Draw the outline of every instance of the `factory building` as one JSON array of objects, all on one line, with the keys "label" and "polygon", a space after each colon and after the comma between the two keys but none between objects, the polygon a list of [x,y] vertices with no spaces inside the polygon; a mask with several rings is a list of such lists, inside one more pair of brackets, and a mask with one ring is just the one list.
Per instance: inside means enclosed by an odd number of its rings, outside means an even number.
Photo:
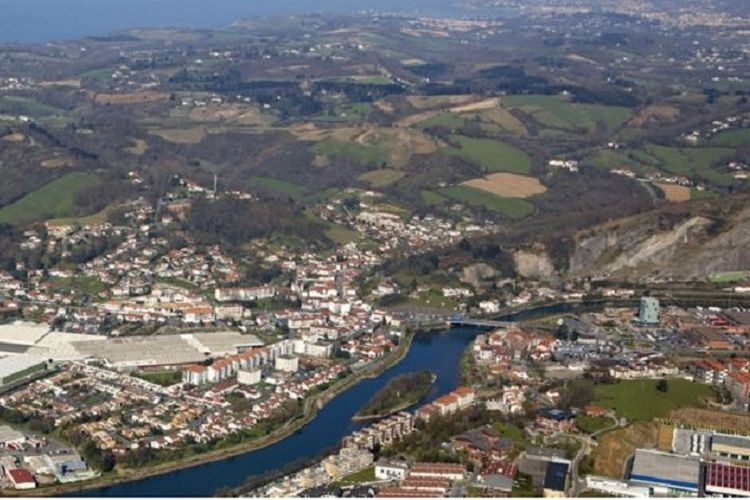
[{"label": "factory building", "polygon": [[667,491],[697,493],[699,488],[700,466],[700,460],[696,457],[682,456],[653,450],[637,449],[635,455],[630,479],[635,482],[649,485],[656,488],[663,488]]},{"label": "factory building", "polygon": [[723,434],[714,434],[711,438],[711,453],[718,458],[723,458],[738,461],[750,462],[750,437],[738,436]]},{"label": "factory building", "polygon": [[47,367],[46,360],[41,357],[23,354],[13,355],[0,359],[0,387],[27,379],[38,373],[43,372]]},{"label": "factory building", "polygon": [[561,462],[551,462],[547,465],[543,487],[543,497],[561,498],[566,497],[566,491],[569,466],[567,463]]},{"label": "factory building", "polygon": [[714,463],[710,463],[706,466],[705,481],[705,492],[710,495],[750,497],[750,467],[746,467]]}]

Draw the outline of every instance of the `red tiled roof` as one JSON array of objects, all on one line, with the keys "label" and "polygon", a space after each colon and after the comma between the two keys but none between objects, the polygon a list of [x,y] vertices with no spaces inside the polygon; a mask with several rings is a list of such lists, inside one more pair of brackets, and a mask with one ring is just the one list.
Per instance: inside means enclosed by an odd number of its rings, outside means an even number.
[{"label": "red tiled roof", "polygon": [[720,361],[715,359],[709,358],[704,360],[704,365],[709,368],[716,371],[720,371],[724,369],[724,364]]},{"label": "red tiled roof", "polygon": [[466,473],[466,467],[461,464],[440,462],[436,463],[420,462],[413,465],[411,469],[411,473],[429,472],[450,473]]},{"label": "red tiled roof", "polygon": [[470,394],[474,394],[475,392],[474,390],[468,387],[458,387],[453,393],[459,396],[466,396]]},{"label": "red tiled roof", "polygon": [[451,394],[447,394],[437,399],[434,403],[434,404],[439,405],[448,405],[452,404],[457,403],[458,399],[455,395]]},{"label": "red tiled roof", "polygon": [[11,477],[14,483],[18,484],[19,483],[34,483],[34,478],[30,471],[23,469],[11,469],[7,472]]},{"label": "red tiled roof", "polygon": [[750,373],[732,372],[731,372],[727,375],[731,378],[742,384],[750,384]]},{"label": "red tiled roof", "polygon": [[391,488],[389,489],[382,489],[377,493],[377,497],[394,498],[421,498],[440,497],[444,495],[437,492],[428,492],[422,491],[406,490],[399,488]]}]

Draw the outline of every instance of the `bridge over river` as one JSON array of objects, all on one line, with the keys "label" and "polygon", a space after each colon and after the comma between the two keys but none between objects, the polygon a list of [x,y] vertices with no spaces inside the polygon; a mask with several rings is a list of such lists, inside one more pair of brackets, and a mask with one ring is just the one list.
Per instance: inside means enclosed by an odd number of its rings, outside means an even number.
[{"label": "bridge over river", "polygon": [[450,326],[453,327],[468,327],[491,328],[505,328],[510,327],[516,324],[515,322],[491,320],[472,319],[466,318],[455,318],[449,320]]}]

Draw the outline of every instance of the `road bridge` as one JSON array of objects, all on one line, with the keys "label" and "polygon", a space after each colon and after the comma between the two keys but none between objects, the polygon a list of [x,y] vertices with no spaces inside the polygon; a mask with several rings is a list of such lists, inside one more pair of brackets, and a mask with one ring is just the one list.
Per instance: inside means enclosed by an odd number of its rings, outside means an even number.
[{"label": "road bridge", "polygon": [[507,328],[515,325],[516,323],[507,321],[485,320],[461,319],[458,318],[450,320],[450,327],[467,327],[490,328]]}]

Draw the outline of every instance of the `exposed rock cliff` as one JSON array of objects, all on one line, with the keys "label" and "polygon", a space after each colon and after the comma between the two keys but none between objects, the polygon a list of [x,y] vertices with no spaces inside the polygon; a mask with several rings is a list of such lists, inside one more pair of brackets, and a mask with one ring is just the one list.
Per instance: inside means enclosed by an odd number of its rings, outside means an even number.
[{"label": "exposed rock cliff", "polygon": [[667,221],[658,214],[648,214],[594,228],[578,235],[574,251],[570,259],[569,274],[574,275],[607,275],[638,279],[648,276],[671,277],[678,279],[701,279],[710,273],[750,269],[750,208],[745,208],[718,218],[699,214],[686,213],[682,216],[673,217]]}]

